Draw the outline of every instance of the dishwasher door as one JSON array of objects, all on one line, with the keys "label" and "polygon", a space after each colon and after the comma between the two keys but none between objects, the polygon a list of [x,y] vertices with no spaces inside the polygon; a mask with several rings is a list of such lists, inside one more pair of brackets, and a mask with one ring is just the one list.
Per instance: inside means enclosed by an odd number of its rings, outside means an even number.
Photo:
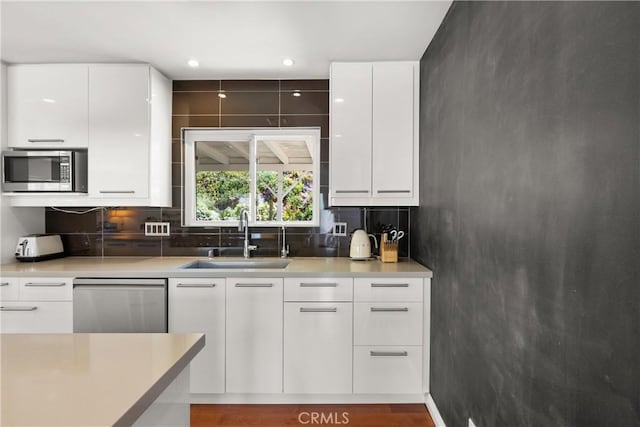
[{"label": "dishwasher door", "polygon": [[167,279],[75,279],[73,293],[73,332],[86,333],[167,333]]}]

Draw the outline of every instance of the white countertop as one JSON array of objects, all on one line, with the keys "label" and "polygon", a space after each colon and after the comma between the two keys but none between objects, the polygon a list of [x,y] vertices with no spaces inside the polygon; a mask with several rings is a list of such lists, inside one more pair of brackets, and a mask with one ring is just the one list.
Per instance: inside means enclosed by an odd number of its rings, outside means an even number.
[{"label": "white countertop", "polygon": [[[397,263],[383,263],[378,260],[366,261],[355,261],[348,258],[310,257],[290,258],[290,264],[285,268],[199,269],[179,269],[180,266],[202,258],[190,257],[70,257],[61,259],[32,263],[18,263],[4,264],[0,266],[0,275],[7,277],[23,276],[70,277],[235,277],[306,277],[315,276],[380,277],[432,277],[432,271],[412,260],[404,260]],[[212,260],[226,261],[242,259],[229,257],[219,257]],[[279,260],[279,258],[251,258],[257,260]]]},{"label": "white countertop", "polygon": [[1,425],[12,426],[96,426],[131,425],[189,363],[204,346],[204,334],[1,334],[0,338],[1,350]]}]

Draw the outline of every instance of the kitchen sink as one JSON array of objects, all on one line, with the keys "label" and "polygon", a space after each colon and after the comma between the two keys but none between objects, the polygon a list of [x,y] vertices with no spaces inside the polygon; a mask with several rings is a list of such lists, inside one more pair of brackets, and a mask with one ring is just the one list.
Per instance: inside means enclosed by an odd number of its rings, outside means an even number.
[{"label": "kitchen sink", "polygon": [[254,260],[251,259],[247,260],[198,260],[179,267],[181,269],[257,269],[279,269],[286,268],[290,261],[288,260]]}]

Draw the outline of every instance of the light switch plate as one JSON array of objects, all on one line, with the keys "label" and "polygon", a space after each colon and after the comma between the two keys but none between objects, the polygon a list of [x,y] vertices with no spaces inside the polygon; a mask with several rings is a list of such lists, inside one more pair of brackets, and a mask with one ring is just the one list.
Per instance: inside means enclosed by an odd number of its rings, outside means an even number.
[{"label": "light switch plate", "polygon": [[145,236],[170,236],[170,222],[145,222]]},{"label": "light switch plate", "polygon": [[347,234],[347,223],[345,222],[337,222],[333,224],[333,233],[331,233],[335,236],[346,236]]}]

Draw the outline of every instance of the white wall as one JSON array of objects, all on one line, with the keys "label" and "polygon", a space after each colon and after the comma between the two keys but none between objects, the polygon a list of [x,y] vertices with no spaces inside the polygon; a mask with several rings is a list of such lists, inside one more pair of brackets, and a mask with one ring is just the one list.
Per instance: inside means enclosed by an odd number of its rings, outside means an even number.
[{"label": "white wall", "polygon": [[[18,237],[26,234],[37,233],[43,233],[45,228],[44,208],[11,208],[7,202],[7,196],[0,196],[0,263],[5,263],[14,261],[13,257]],[[0,149],[5,150],[7,146],[7,133],[6,126],[7,120],[6,87],[6,66],[3,62],[0,67]]]}]

